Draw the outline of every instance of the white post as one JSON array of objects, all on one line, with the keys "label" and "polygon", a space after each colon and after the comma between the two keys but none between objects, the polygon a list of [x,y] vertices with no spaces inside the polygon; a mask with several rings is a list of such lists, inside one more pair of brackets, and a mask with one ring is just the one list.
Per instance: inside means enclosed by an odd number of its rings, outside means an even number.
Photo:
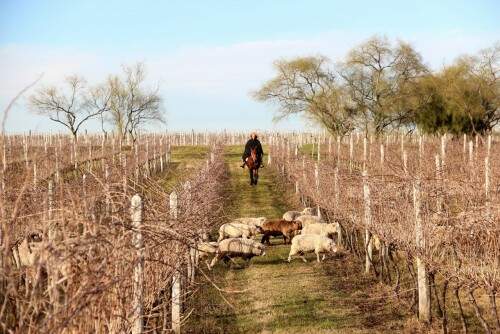
[{"label": "white post", "polygon": [[367,166],[367,148],[368,142],[367,144],[367,139],[365,136],[363,139],[363,170],[366,170]]},{"label": "white post", "polygon": [[420,169],[420,165],[424,152],[424,146],[423,139],[422,135],[419,135],[418,146],[418,155],[419,167]]},{"label": "white post", "polygon": [[37,166],[36,161],[33,161],[33,186],[36,187],[37,181]]},{"label": "white post", "polygon": [[318,138],[317,151],[317,160],[319,164],[320,160],[321,152],[320,153],[321,143],[319,139]]},{"label": "white post", "polygon": [[441,169],[444,170],[445,168],[446,162],[445,164],[446,158],[446,149],[445,151],[446,145],[446,135],[443,135],[441,138]]},{"label": "white post", "polygon": [[349,171],[352,171],[352,167],[353,151],[353,137],[351,132],[349,140]]},{"label": "white post", "polygon": [[[426,266],[419,255],[416,259],[417,271],[418,295],[418,310],[419,320],[423,322],[430,322],[431,317],[430,289]],[[413,194],[415,218],[416,248],[420,250],[425,250],[425,240],[420,212],[421,208],[420,181],[418,177],[416,181],[413,185]]]},{"label": "white post", "polygon": [[340,136],[337,136],[337,148],[336,152],[337,156],[337,160],[336,162],[337,166],[338,166],[340,158],[340,147],[341,143],[340,140]]},{"label": "white post", "polygon": [[143,238],[141,229],[142,221],[142,213],[143,209],[141,197],[137,194],[131,198],[131,215],[132,225],[134,232],[133,244],[136,250],[136,264],[134,268],[134,278],[133,301],[133,319],[132,334],[139,334],[143,333],[143,307],[144,269],[144,259]]},{"label": "white post", "polygon": [[368,184],[368,174],[365,169],[362,174],[363,178],[363,191],[364,213],[365,237],[365,248],[366,252],[365,263],[365,273],[368,274],[370,270],[371,266],[373,249],[373,244],[369,228],[371,224],[371,211],[370,194],[370,190]]},{"label": "white post", "polygon": [[469,163],[470,167],[472,167],[473,159],[473,142],[471,141],[469,141]]},{"label": "white post", "polygon": [[405,151],[403,151],[403,166],[404,176],[407,177],[408,175],[408,171],[407,156],[407,152]]},{"label": "white post", "polygon": [[437,203],[437,213],[440,214],[443,206],[443,202],[441,193],[442,189],[442,166],[441,164],[439,155],[435,155],[436,176],[437,181],[436,183],[438,188]]},{"label": "white post", "polygon": [[485,156],[485,188],[486,208],[486,213],[489,218],[490,216],[490,167],[490,160],[488,155],[486,158]]},{"label": "white post", "polygon": [[[315,178],[316,192],[319,196],[319,166],[317,162],[315,165]],[[317,206],[317,215],[320,219],[321,217],[321,212],[319,204]],[[318,145],[319,147],[319,142]]]},{"label": "white post", "polygon": [[464,134],[463,137],[463,157],[464,163],[466,159],[467,143],[467,134]]},{"label": "white post", "polygon": [[383,170],[385,158],[384,144],[380,144],[380,163],[382,171],[383,174]]},{"label": "white post", "polygon": [[[176,270],[172,278],[172,308],[171,313],[172,325],[172,329],[175,334],[180,334],[181,312],[181,276],[179,270]],[[173,220],[177,219],[178,215],[178,206],[177,195],[175,191],[170,194],[170,215]]]},{"label": "white post", "polygon": [[[337,216],[339,213],[339,183],[338,178],[339,180],[338,173],[338,168],[337,166],[334,170],[334,181],[335,205],[335,215]],[[338,244],[341,245],[342,243],[342,230],[340,227],[337,232],[338,238]]]}]

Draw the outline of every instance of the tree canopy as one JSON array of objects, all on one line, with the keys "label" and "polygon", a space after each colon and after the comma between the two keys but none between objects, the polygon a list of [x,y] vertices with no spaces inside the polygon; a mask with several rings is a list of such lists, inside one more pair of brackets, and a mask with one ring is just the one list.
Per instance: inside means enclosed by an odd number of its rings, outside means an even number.
[{"label": "tree canopy", "polygon": [[401,41],[393,43],[386,38],[373,37],[350,51],[344,59],[334,66],[325,56],[301,57],[289,60],[280,59],[273,64],[277,74],[252,95],[259,101],[271,102],[279,106],[277,120],[293,114],[300,114],[318,123],[332,133],[342,135],[356,129],[366,132],[373,131],[377,133],[394,128],[418,129],[428,133],[442,132],[461,133],[483,133],[491,131],[500,121],[499,102],[499,74],[500,43],[475,55],[462,57],[439,71],[431,71],[425,64],[420,54],[408,43]]}]

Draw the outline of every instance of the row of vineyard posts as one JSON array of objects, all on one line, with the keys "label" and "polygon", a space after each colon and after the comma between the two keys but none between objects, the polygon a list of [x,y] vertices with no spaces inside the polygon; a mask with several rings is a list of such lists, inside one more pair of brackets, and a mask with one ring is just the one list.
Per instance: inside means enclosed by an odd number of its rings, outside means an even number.
[{"label": "row of vineyard posts", "polygon": [[[2,137],[2,160],[0,198],[2,223],[0,227],[2,302],[0,322],[4,330],[11,328],[22,331],[32,328],[43,330],[97,331],[142,333],[151,330],[158,331],[170,329],[179,334],[185,304],[192,291],[198,260],[196,245],[208,231],[220,222],[222,204],[221,189],[225,171],[220,142],[224,136],[235,142],[236,134],[184,133],[142,135],[134,142],[122,142],[120,138],[91,135],[75,140],[63,135],[18,135]],[[206,161],[188,179],[174,187],[172,193],[167,194],[160,185],[162,178],[168,177],[172,146],[205,145],[211,148]]]},{"label": "row of vineyard posts", "polygon": [[[492,190],[492,180],[498,181],[500,168],[500,147],[491,135],[484,137],[452,137],[448,135],[437,137],[394,133],[379,137],[356,134],[336,138],[325,134],[275,134],[269,136],[271,151],[267,160],[295,189],[303,204],[317,206],[319,215],[340,223],[342,227],[338,234],[338,242],[364,260],[363,269],[366,274],[372,272],[384,282],[393,284],[398,298],[411,291],[413,308],[422,322],[429,323],[433,318],[432,305],[436,305],[436,315],[440,318],[443,332],[449,332],[447,312],[447,291],[451,288],[459,310],[462,330],[467,333],[469,320],[464,310],[461,296],[466,295],[478,322],[487,334],[500,329],[496,300],[499,286],[500,230],[498,187]],[[488,294],[489,305],[479,305],[474,292]],[[413,283],[402,290],[404,268]],[[378,248],[378,259],[374,258],[374,247]],[[439,291],[436,275],[442,283]]]}]

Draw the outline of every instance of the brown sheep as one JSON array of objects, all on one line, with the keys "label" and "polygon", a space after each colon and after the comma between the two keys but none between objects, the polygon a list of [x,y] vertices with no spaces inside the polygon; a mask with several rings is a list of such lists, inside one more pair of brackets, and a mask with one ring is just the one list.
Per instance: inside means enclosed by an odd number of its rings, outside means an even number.
[{"label": "brown sheep", "polygon": [[287,239],[290,243],[292,237],[299,231],[302,229],[302,224],[297,221],[288,221],[281,219],[276,220],[270,220],[264,223],[261,227],[263,235],[261,242],[262,243],[266,242],[270,244],[269,240],[271,236],[278,236],[282,235],[284,240],[284,244],[287,244]]}]

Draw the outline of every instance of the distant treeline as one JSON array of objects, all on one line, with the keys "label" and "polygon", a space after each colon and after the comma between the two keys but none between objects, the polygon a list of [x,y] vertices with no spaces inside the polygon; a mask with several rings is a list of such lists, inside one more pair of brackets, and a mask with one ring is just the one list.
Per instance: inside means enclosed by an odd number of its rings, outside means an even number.
[{"label": "distant treeline", "polygon": [[293,114],[301,114],[320,124],[333,134],[341,135],[357,130],[379,133],[392,129],[418,130],[424,133],[483,134],[491,131],[500,122],[499,99],[500,41],[474,55],[464,55],[438,71],[433,71],[426,65],[421,56],[412,46],[403,41],[391,42],[387,38],[374,37],[351,50],[344,59],[333,64],[324,56],[301,57],[290,60],[278,60],[274,63],[277,74],[252,95],[258,100],[276,103],[279,107],[278,119]]}]

